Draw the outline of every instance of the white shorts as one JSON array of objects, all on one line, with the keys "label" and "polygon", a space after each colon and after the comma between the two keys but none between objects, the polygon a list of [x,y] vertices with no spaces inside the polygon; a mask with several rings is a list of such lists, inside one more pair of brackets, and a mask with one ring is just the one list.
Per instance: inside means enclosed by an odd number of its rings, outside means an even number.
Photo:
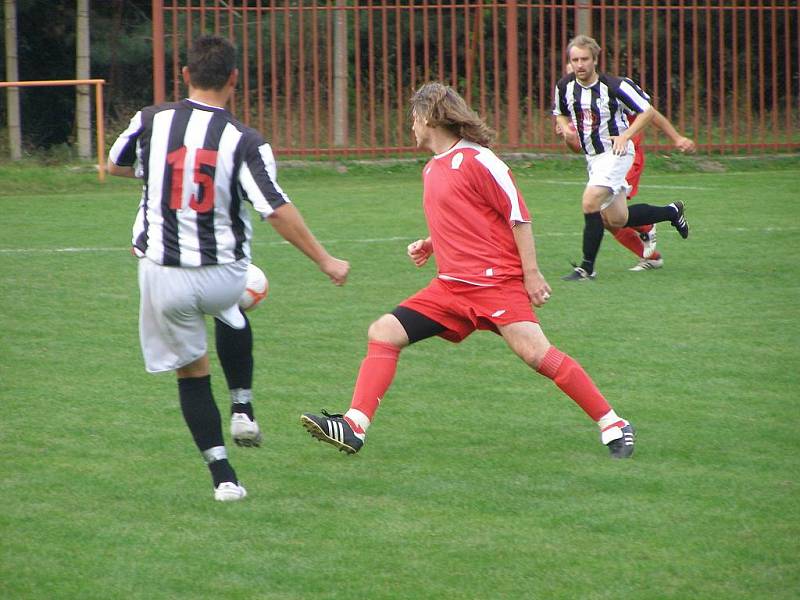
[{"label": "white shorts", "polygon": [[139,326],[140,339],[146,370],[151,373],[175,370],[203,357],[207,351],[205,315],[217,317],[232,327],[238,329],[245,327],[245,321],[238,307],[238,301],[246,286],[247,261],[243,260],[234,263],[187,268],[163,266],[143,257],[139,260],[138,273],[140,296]]},{"label": "white shorts", "polygon": [[610,150],[600,154],[586,156],[589,179],[587,186],[596,186],[609,188],[612,196],[601,206],[601,210],[607,208],[618,194],[624,191],[626,195],[632,189],[626,181],[626,176],[633,163],[635,155],[635,148],[633,142],[629,141],[627,154],[620,156],[616,155]]}]

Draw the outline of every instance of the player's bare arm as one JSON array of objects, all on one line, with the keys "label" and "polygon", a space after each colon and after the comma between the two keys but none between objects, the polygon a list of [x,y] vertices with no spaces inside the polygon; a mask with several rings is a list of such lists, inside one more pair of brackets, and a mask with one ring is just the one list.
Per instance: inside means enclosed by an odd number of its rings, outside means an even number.
[{"label": "player's bare arm", "polygon": [[557,135],[561,135],[565,140],[571,135],[577,137],[573,127],[571,127],[571,120],[568,116],[564,115],[558,115],[555,117],[556,121],[555,131]]},{"label": "player's bare arm", "polygon": [[417,268],[425,265],[430,257],[433,253],[433,248],[431,238],[428,237],[424,239],[419,239],[408,245],[407,250],[408,255]]},{"label": "player's bare arm", "polygon": [[538,268],[535,246],[531,223],[517,222],[514,226],[512,231],[522,264],[524,285],[532,304],[537,307],[542,306],[549,298],[552,291]]},{"label": "player's bare arm", "polygon": [[649,124],[653,119],[655,115],[655,110],[651,107],[638,115],[635,120],[628,129],[618,136],[610,136],[613,143],[612,151],[616,155],[624,155],[627,151],[627,143],[632,138]]},{"label": "player's bare arm", "polygon": [[679,133],[671,122],[661,113],[657,110],[653,108],[654,114],[653,121],[653,125],[666,134],[678,150],[684,153],[694,153],[696,150],[695,142],[690,138],[684,136]]},{"label": "player's bare arm", "polygon": [[316,239],[305,223],[300,213],[293,204],[287,203],[275,210],[267,219],[278,234],[302,252],[318,265],[321,271],[327,275],[335,285],[340,286],[346,282],[350,267],[349,262],[331,256]]},{"label": "player's bare arm", "polygon": [[564,115],[556,115],[555,131],[556,135],[562,136],[564,142],[570,150],[576,153],[582,153],[583,149],[578,134],[569,117]]},{"label": "player's bare arm", "polygon": [[128,166],[120,166],[115,163],[110,158],[107,162],[107,171],[110,175],[114,176],[134,178],[136,177],[134,167]]}]

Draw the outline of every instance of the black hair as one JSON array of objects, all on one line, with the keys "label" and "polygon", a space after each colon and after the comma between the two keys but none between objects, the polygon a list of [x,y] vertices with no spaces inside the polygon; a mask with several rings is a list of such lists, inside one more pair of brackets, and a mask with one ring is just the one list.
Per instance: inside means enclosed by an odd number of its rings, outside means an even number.
[{"label": "black hair", "polygon": [[203,36],[196,39],[189,51],[187,65],[192,86],[199,89],[210,89],[219,90],[223,88],[236,67],[236,50],[233,44],[227,39],[217,36]]}]

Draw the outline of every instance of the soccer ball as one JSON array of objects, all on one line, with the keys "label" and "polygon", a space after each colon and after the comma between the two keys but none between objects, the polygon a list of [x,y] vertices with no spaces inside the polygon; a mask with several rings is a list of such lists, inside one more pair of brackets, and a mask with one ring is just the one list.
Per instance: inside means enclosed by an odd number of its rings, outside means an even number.
[{"label": "soccer ball", "polygon": [[267,277],[261,269],[252,263],[248,265],[246,287],[239,300],[238,304],[245,311],[254,309],[267,297],[269,289],[269,285]]}]

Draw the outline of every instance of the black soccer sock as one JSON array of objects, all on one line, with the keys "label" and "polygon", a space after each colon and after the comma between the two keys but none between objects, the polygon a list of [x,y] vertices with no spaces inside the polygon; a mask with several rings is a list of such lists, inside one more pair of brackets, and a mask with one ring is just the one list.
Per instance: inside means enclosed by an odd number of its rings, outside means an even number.
[{"label": "black soccer sock", "polygon": [[181,409],[186,423],[198,448],[203,456],[211,471],[215,487],[222,481],[237,481],[235,473],[228,462],[224,444],[220,413],[214,401],[210,381],[210,375],[197,378],[178,378],[178,386]]},{"label": "black soccer sock", "polygon": [[637,204],[628,206],[629,215],[628,220],[624,227],[634,227],[667,221],[671,221],[675,219],[677,215],[676,211],[671,205],[663,206],[657,206],[645,204]]},{"label": "black soccer sock", "polygon": [[229,390],[236,388],[252,389],[253,371],[253,339],[252,330],[248,318],[243,314],[246,326],[242,329],[235,329],[218,319],[214,319],[216,348]]},{"label": "black soccer sock", "polygon": [[235,329],[218,319],[214,319],[215,329],[216,350],[232,397],[231,412],[239,412],[247,414],[249,418],[254,419],[253,407],[250,401],[254,368],[253,353],[253,341],[252,330],[248,318],[244,315],[246,326],[242,329]]},{"label": "black soccer sock", "polygon": [[590,276],[594,271],[594,263],[600,248],[604,232],[604,227],[600,211],[591,213],[584,214],[585,224],[583,234],[583,259],[581,266]]},{"label": "black soccer sock", "polygon": [[238,480],[235,472],[227,459],[220,459],[208,464],[209,469],[211,473],[213,481],[213,486],[216,488],[220,483],[229,481],[238,484]]}]

